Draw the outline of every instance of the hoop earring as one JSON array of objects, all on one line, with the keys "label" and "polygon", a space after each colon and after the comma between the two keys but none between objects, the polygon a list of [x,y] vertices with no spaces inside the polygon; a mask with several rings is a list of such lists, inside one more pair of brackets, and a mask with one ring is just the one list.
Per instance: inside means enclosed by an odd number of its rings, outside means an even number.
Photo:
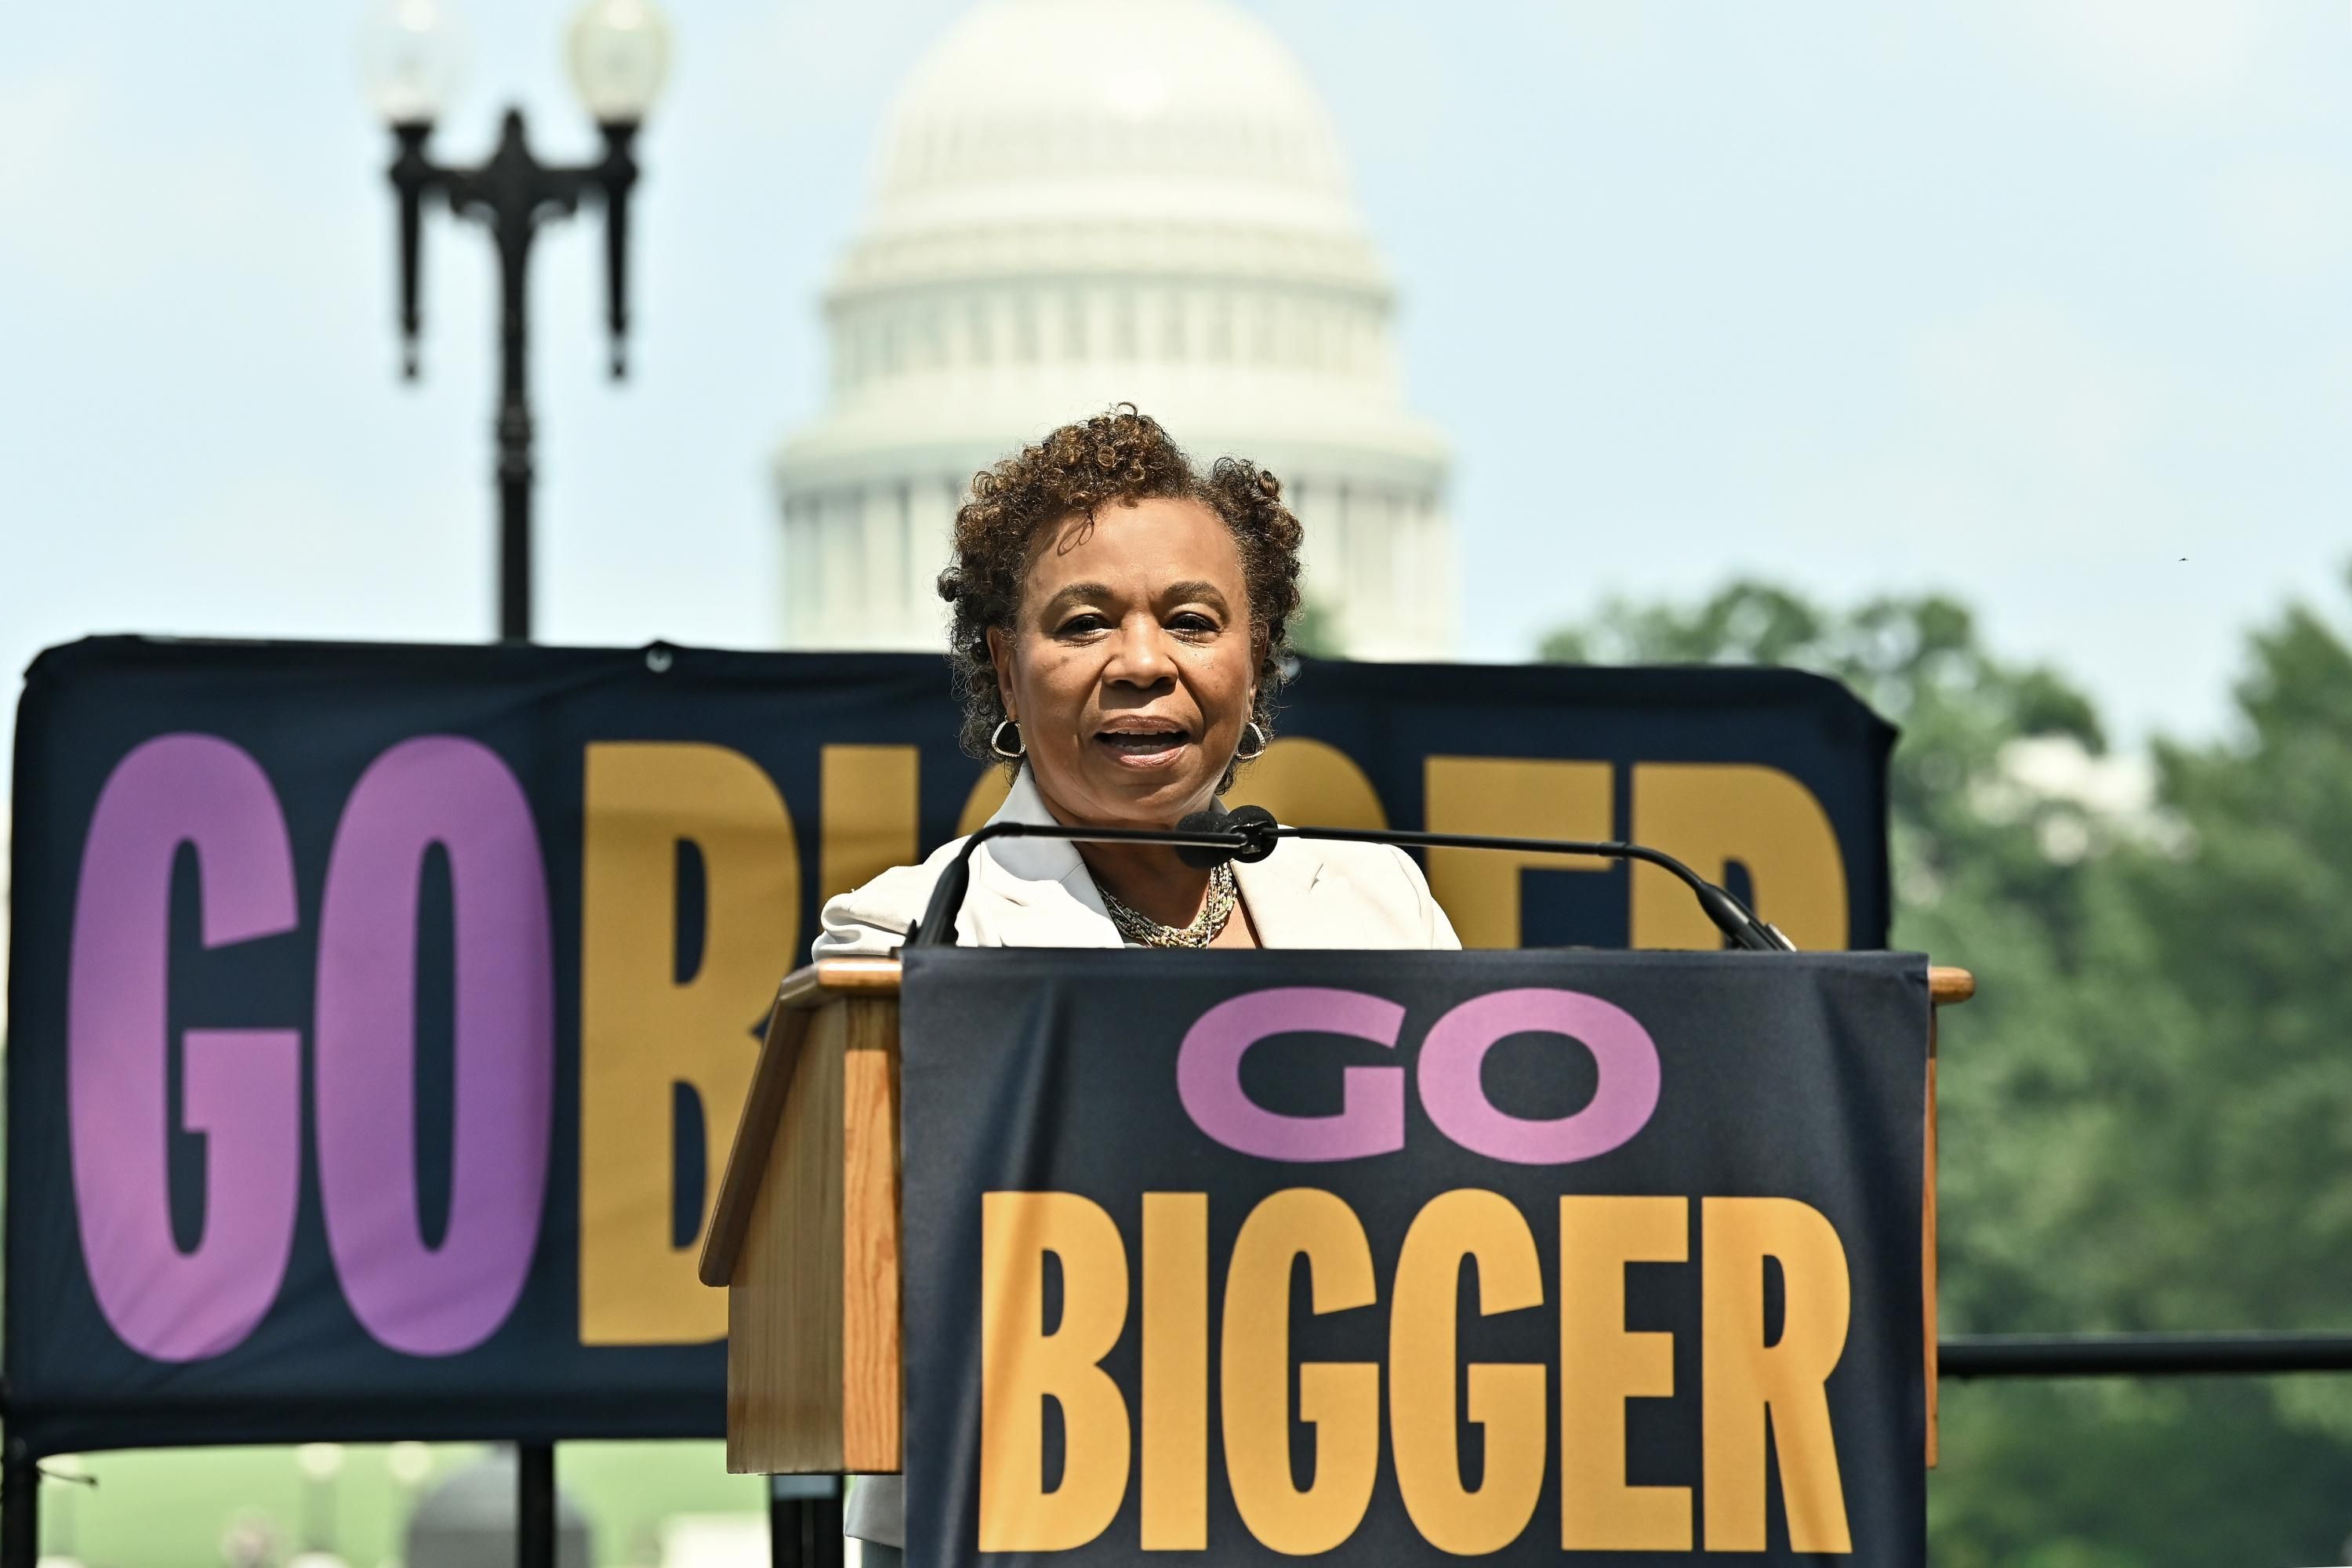
[{"label": "hoop earring", "polygon": [[1261,726],[1253,720],[1245,727],[1245,735],[1254,733],[1257,740],[1255,749],[1244,751],[1237,749],[1234,759],[1239,763],[1253,760],[1264,753],[1270,744],[1270,740]]},{"label": "hoop earring", "polygon": [[[995,755],[1007,760],[1019,760],[1025,757],[1025,742],[1021,737],[1016,721],[1007,717],[997,725],[990,737],[990,749]],[[1018,742],[1018,749],[1007,750],[1003,743],[1004,731],[1009,728],[1013,730],[1014,742]]]}]

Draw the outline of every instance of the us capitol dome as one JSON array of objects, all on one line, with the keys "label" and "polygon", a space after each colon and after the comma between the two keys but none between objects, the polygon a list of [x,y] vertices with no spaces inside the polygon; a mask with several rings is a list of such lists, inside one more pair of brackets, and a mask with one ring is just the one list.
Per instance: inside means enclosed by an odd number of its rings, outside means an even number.
[{"label": "us capitol dome", "polygon": [[870,209],[824,294],[831,395],[820,417],[784,441],[774,462],[784,533],[784,645],[793,648],[939,648],[946,620],[933,584],[972,473],[1056,426],[1126,401],[1158,417],[1199,462],[1238,452],[1273,469],[1307,530],[1307,596],[1342,650],[1358,658],[1444,658],[1454,649],[1455,590],[1444,439],[1405,407],[1393,331],[1395,295],[1351,194],[1333,124],[1299,68],[1265,26],[1223,0],[982,0],[914,70],[887,115]]}]

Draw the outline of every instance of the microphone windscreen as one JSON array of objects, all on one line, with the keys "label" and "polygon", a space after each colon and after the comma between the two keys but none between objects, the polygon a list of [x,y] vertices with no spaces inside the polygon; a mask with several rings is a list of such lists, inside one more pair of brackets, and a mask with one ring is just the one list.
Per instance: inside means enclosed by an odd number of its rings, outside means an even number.
[{"label": "microphone windscreen", "polygon": [[[1213,805],[1185,816],[1177,825],[1178,831],[1188,833],[1223,833],[1230,830],[1228,813]],[[1234,858],[1235,849],[1198,846],[1178,846],[1175,852],[1181,862],[1196,868],[1211,868]]]}]

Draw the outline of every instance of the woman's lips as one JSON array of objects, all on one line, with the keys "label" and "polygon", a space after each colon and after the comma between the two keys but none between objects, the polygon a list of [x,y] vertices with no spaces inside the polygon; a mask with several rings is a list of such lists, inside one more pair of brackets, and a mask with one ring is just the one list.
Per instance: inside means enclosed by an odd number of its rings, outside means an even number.
[{"label": "woman's lips", "polygon": [[1189,736],[1180,731],[1105,731],[1097,733],[1095,740],[1115,761],[1125,766],[1137,767],[1164,766],[1175,761],[1189,743]]}]

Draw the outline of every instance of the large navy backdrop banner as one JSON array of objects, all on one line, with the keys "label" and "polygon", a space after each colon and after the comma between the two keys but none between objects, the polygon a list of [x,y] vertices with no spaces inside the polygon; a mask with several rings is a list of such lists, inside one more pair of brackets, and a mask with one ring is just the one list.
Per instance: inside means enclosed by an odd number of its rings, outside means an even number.
[{"label": "large navy backdrop banner", "polygon": [[1381,1563],[1455,1555],[1629,1563],[1699,1551],[1900,1567],[1925,1563],[1925,1406],[1920,1217],[1928,998],[1924,959],[1896,954],[1211,952],[922,950],[908,955],[901,1006],[908,1560],[1124,1564],[1168,1552],[1264,1564],[1331,1551]]},{"label": "large navy backdrop banner", "polygon": [[[1003,781],[959,752],[944,668],[936,657],[186,642],[118,637],[51,650],[32,667],[17,718],[8,1047],[5,1394],[10,1438],[37,1452],[195,1442],[716,1435],[722,1428],[724,1294],[698,1285],[694,1264],[776,978],[803,959],[821,899],[929,849],[992,810]],[[1808,949],[1883,946],[1887,915],[1883,771],[1892,731],[1836,685],[1790,672],[1308,664],[1273,747],[1235,792],[1292,821],[1648,840],[1730,883]],[[1714,946],[1715,932],[1669,879],[1604,862],[1433,852],[1429,877],[1469,946]]]}]

